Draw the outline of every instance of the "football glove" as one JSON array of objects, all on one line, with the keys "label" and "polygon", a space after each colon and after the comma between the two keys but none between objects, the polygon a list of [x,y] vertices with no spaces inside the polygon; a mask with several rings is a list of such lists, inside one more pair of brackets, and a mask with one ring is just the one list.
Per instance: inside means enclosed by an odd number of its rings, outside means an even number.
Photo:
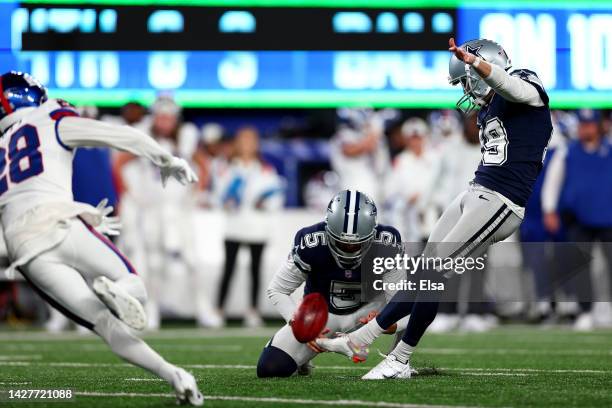
[{"label": "football glove", "polygon": [[119,217],[113,216],[108,216],[113,212],[114,208],[113,206],[107,206],[109,200],[105,198],[99,202],[96,208],[99,212],[100,216],[100,223],[94,227],[96,231],[105,235],[112,236],[119,236],[122,226]]},{"label": "football glove", "polygon": [[167,180],[171,177],[175,179],[183,185],[190,183],[194,183],[198,181],[198,177],[188,164],[186,160],[176,157],[172,157],[169,163],[160,168],[162,185],[165,187],[167,183]]}]

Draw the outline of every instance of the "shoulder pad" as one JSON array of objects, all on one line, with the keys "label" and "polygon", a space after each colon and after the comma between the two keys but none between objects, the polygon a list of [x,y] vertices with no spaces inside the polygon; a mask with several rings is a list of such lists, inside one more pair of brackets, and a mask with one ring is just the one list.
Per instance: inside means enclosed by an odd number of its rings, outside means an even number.
[{"label": "shoulder pad", "polygon": [[509,74],[512,76],[517,76],[524,80],[525,80],[532,83],[538,84],[542,87],[544,86],[543,85],[541,81],[535,72],[527,69],[518,69],[513,71]]},{"label": "shoulder pad", "polygon": [[299,230],[295,236],[292,254],[294,262],[301,271],[308,274],[312,269],[311,265],[313,260],[314,255],[313,250],[317,247],[327,245],[325,233],[318,224],[311,227],[307,227]]},{"label": "shoulder pad", "polygon": [[527,69],[518,69],[511,72],[510,75],[519,77],[523,80],[528,82],[534,86],[537,90],[541,97],[543,102],[547,105],[549,101],[549,99],[542,82],[539,78],[535,72]]},{"label": "shoulder pad", "polygon": [[401,244],[401,236],[398,230],[392,226],[379,224],[376,229],[374,241],[377,243],[385,245],[391,245],[393,246]]},{"label": "shoulder pad", "polygon": [[52,99],[47,102],[48,104],[49,115],[52,120],[58,120],[64,117],[69,116],[80,116],[73,105],[62,99]]},{"label": "shoulder pad", "polygon": [[383,225],[379,224],[376,229],[374,240],[374,244],[382,246],[388,248],[384,251],[388,250],[395,254],[403,254],[404,250],[400,232],[394,227],[387,225]]}]

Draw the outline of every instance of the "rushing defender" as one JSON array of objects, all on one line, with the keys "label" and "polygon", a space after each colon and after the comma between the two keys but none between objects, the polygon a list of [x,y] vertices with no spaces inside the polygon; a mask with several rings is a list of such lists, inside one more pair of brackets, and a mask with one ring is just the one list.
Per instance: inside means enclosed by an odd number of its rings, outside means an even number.
[{"label": "rushing defender", "polygon": [[[479,107],[478,120],[480,132],[482,159],[469,188],[455,199],[445,211],[433,229],[424,253],[425,257],[476,257],[482,255],[490,245],[506,238],[516,230],[523,218],[524,208],[542,164],[552,129],[548,97],[539,78],[532,70],[520,69],[509,72],[512,64],[505,51],[499,44],[486,39],[472,40],[458,47],[452,37],[449,41],[449,50],[452,54],[449,67],[451,85],[462,85],[465,94],[457,103],[457,108],[467,114]],[[360,329],[343,337],[316,340],[320,347],[350,356],[367,356],[367,346],[389,326],[407,314],[411,314],[407,328],[402,339],[387,357],[362,378],[365,379],[410,378],[410,356],[429,325],[435,318],[439,305],[438,294],[422,291],[415,301],[407,301],[406,293],[398,293],[376,318]],[[443,272],[447,275],[449,271],[428,271],[433,274]],[[420,274],[429,272],[421,269]]]},{"label": "rushing defender", "polygon": [[146,318],[142,304],[146,297],[144,285],[127,260],[101,233],[117,234],[119,225],[116,219],[106,216],[113,210],[103,202],[97,208],[72,201],[72,164],[74,148],[82,146],[109,146],[146,157],[160,168],[163,184],[171,177],[183,184],[197,182],[197,177],[184,160],[172,156],[147,135],[127,126],[117,126],[79,117],[73,107],[64,101],[47,98],[46,89],[29,74],[10,72],[0,76],[0,216],[11,264],[9,271],[17,269],[42,297],[68,317],[98,334],[118,356],[166,380],[175,390],[179,402],[202,406],[203,398],[191,374],[167,362],[127,328],[144,329]]},{"label": "rushing defender", "polygon": [[[262,377],[287,377],[296,372],[307,375],[310,371],[310,362],[322,349],[313,341],[305,345],[296,340],[289,325],[297,306],[290,296],[305,282],[304,294],[321,293],[327,301],[330,311],[327,328],[321,335],[332,335],[338,331],[349,331],[372,319],[385,302],[384,295],[366,303],[361,291],[363,274],[371,272],[372,268],[367,268],[364,259],[374,244],[384,246],[394,253],[402,250],[400,233],[393,227],[377,224],[377,211],[375,203],[364,193],[354,190],[345,190],[337,194],[329,203],[325,221],[300,229],[295,236],[292,251],[271,282],[267,291],[268,296],[287,323],[273,337],[264,348],[257,367],[257,376]],[[401,272],[395,270],[382,275],[383,281],[391,282],[400,280]],[[394,326],[387,329],[389,333],[396,331]]]}]

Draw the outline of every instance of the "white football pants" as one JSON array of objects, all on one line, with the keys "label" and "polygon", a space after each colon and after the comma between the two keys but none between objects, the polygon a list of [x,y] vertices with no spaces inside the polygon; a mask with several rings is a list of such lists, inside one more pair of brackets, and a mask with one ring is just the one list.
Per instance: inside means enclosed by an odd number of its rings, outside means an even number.
[{"label": "white football pants", "polygon": [[109,345],[113,352],[129,362],[148,370],[166,380],[171,382],[173,366],[168,363],[139,338],[135,336],[127,326],[113,315],[105,304],[101,302],[90,286],[97,277],[104,276],[120,285],[141,302],[146,301],[146,292],[141,279],[135,272],[129,262],[108,239],[100,234],[79,218],[73,218],[71,222],[70,231],[64,241],[56,247],[38,256],[19,269],[24,277],[45,300],[72,320],[94,331]]}]

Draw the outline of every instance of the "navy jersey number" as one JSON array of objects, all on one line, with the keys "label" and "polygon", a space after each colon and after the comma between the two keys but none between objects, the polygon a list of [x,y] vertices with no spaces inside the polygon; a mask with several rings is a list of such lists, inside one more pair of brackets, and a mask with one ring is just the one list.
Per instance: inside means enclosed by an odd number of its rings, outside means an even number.
[{"label": "navy jersey number", "polygon": [[361,282],[345,282],[333,280],[330,283],[330,302],[332,306],[338,310],[355,308],[359,306],[361,302]]},{"label": "navy jersey number", "polygon": [[502,165],[507,161],[508,138],[506,130],[502,122],[496,117],[488,120],[481,132],[480,136],[482,148],[482,163],[485,165]]},{"label": "navy jersey number", "polygon": [[[40,144],[40,140],[36,128],[30,125],[25,125],[14,133],[11,138],[8,145],[8,160],[6,149],[0,147],[0,196],[8,190],[8,179],[15,184],[42,173],[44,169],[43,164],[42,155],[39,150]],[[5,172],[8,164],[8,176]]]}]

